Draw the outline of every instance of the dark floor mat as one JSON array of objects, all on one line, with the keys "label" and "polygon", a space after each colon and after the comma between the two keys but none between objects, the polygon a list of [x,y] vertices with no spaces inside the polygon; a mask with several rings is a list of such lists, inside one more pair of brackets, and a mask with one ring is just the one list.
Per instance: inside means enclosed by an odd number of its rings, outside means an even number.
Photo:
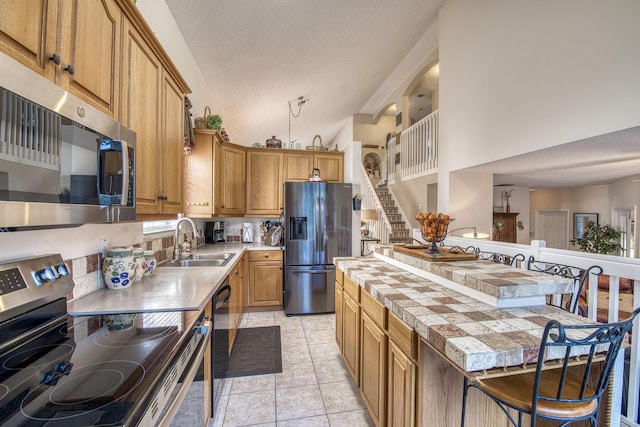
[{"label": "dark floor mat", "polygon": [[233,350],[230,357],[226,357],[225,345],[217,345],[227,339],[228,341],[228,330],[216,330],[215,377],[220,378],[225,378],[258,375],[282,372],[282,362],[280,332],[280,326],[273,326],[269,327],[245,328],[238,329]]}]

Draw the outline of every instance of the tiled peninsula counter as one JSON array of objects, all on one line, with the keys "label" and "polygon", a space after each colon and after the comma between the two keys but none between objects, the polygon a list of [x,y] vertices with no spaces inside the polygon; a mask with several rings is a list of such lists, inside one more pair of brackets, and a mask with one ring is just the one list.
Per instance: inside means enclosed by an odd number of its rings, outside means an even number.
[{"label": "tiled peninsula counter", "polygon": [[[484,261],[431,262],[393,251],[392,246],[376,246],[375,257],[334,258],[340,283],[336,284],[336,326],[337,340],[347,365],[359,384],[365,401],[378,425],[460,426],[463,376],[506,375],[534,368],[545,323],[552,319],[569,324],[589,324],[588,320],[544,303],[544,294],[570,291],[572,284],[570,280]],[[509,426],[507,419],[497,406],[479,392],[472,390],[469,395],[466,426]],[[394,333],[399,324],[415,336],[415,348],[406,345],[404,354],[414,366],[410,370],[398,369]],[[524,302],[535,300],[535,305],[506,308],[496,308],[501,297],[510,298],[524,297]],[[387,369],[377,371],[368,365],[376,351],[380,353],[380,363],[387,365]],[[406,400],[413,397],[418,406],[413,409],[406,407]],[[483,302],[475,297],[479,291],[490,296]],[[411,391],[411,371],[417,386]],[[539,420],[538,425],[557,425]],[[354,345],[360,347],[354,360]],[[366,377],[377,374],[376,381]],[[601,425],[609,425],[601,416]],[[354,314],[359,303],[360,315]],[[408,377],[401,380],[399,372]]]}]

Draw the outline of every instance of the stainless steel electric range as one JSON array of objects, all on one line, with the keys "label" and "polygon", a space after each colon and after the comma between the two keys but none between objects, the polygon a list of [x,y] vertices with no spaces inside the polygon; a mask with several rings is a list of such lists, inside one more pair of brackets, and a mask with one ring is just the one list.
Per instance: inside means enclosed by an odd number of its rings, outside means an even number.
[{"label": "stainless steel electric range", "polygon": [[70,294],[74,284],[69,270],[59,254],[0,264],[0,426],[145,426],[168,425],[202,360],[212,326],[200,311],[141,313],[119,313],[88,316],[69,316],[66,310],[66,295]]}]

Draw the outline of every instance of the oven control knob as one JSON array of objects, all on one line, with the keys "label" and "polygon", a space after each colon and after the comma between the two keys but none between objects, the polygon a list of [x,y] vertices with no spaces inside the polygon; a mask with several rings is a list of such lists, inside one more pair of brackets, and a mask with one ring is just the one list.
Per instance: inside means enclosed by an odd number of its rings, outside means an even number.
[{"label": "oven control knob", "polygon": [[56,269],[59,276],[65,276],[69,274],[69,271],[66,265],[64,263],[57,266]]},{"label": "oven control knob", "polygon": [[35,273],[35,277],[38,284],[42,284],[56,279],[57,275],[55,271],[52,267],[47,267]]}]

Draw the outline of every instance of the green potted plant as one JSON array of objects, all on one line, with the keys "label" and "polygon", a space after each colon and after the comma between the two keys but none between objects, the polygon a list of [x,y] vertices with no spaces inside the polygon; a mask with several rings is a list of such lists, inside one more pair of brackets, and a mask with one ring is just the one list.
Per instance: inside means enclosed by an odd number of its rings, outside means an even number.
[{"label": "green potted plant", "polygon": [[222,127],[222,120],[220,116],[216,114],[212,115],[207,116],[207,127],[210,129],[214,129],[220,131]]},{"label": "green potted plant", "polygon": [[580,238],[572,239],[571,242],[574,245],[578,245],[581,251],[592,253],[605,254],[611,254],[615,252],[618,245],[617,241],[621,234],[608,224],[599,225],[592,221],[588,221],[585,226],[583,234]]}]

